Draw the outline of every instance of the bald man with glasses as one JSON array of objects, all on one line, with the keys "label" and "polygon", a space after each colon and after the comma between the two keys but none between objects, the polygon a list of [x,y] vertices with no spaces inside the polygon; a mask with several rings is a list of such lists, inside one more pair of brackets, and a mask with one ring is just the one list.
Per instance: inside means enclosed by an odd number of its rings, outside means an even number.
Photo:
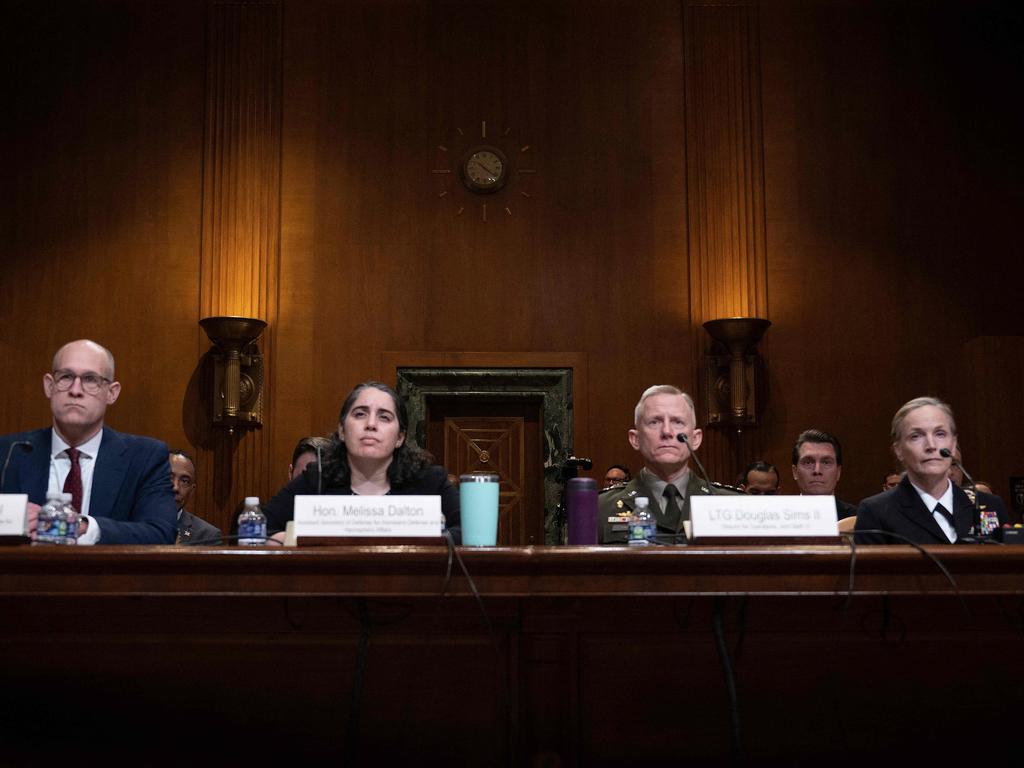
[{"label": "bald man with glasses", "polygon": [[43,391],[50,403],[53,420],[52,427],[0,437],[0,462],[11,456],[1,493],[28,493],[28,534],[34,540],[39,509],[49,491],[70,493],[80,515],[78,544],[173,544],[177,533],[175,499],[171,484],[167,445],[154,439],[120,433],[105,425],[106,410],[117,401],[122,387],[115,377],[114,357],[106,348],[90,340],[79,340],[63,345],[53,357],[52,370],[43,376]]}]

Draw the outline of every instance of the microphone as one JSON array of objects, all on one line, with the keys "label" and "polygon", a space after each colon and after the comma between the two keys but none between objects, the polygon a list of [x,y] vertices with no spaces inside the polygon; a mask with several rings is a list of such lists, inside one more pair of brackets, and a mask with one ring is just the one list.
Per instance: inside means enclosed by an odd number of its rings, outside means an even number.
[{"label": "microphone", "polygon": [[701,476],[708,486],[710,495],[716,494],[716,489],[708,474],[696,454],[694,449],[685,433],[680,432],[676,435],[676,439],[680,442],[685,444],[690,450],[690,454],[700,471]]},{"label": "microphone", "polygon": [[322,495],[322,468],[321,449],[319,443],[315,447],[317,462],[318,482],[317,491],[317,495]]},{"label": "microphone", "polygon": [[959,460],[958,461],[948,448],[942,448],[939,452],[943,458],[951,459],[952,463],[961,471],[972,487],[975,484],[972,478]]},{"label": "microphone", "polygon": [[[941,448],[939,452],[942,457],[951,460],[952,464],[962,472],[964,477],[973,489],[975,484],[973,479],[961,463],[948,448]],[[974,505],[974,522],[971,533],[981,537],[981,523],[980,508],[977,489],[974,489],[973,497]]]},{"label": "microphone", "polygon": [[3,492],[7,471],[15,448],[20,447],[26,453],[31,453],[34,447],[29,441],[14,441],[9,446],[0,476],[0,492]]}]

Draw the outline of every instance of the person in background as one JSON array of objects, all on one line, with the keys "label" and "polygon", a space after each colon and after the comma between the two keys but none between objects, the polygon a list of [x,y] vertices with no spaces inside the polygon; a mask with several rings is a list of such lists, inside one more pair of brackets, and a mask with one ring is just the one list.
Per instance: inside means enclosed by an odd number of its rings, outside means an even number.
[{"label": "person in background", "polygon": [[756,460],[746,465],[737,487],[751,495],[775,495],[779,493],[780,481],[778,470],[774,465],[762,460]]},{"label": "person in background", "polygon": [[192,513],[186,508],[194,493],[196,473],[194,461],[190,455],[182,450],[174,449],[169,452],[169,462],[171,473],[171,480],[178,512],[177,524],[178,530],[176,543],[195,545],[216,545],[221,543],[222,535],[220,529]]},{"label": "person in background", "polygon": [[301,438],[293,451],[291,463],[289,464],[288,475],[289,480],[294,479],[303,473],[306,467],[311,463],[316,461],[318,452],[322,455],[331,447],[331,439],[324,437],[311,436]]},{"label": "person in background", "polygon": [[26,518],[29,536],[35,540],[40,507],[45,501],[47,492],[69,492],[80,517],[77,544],[173,544],[176,534],[176,509],[169,474],[167,445],[152,438],[120,433],[105,425],[106,410],[118,400],[122,385],[115,379],[115,362],[111,351],[94,341],[82,339],[64,344],[53,357],[51,371],[43,374],[43,391],[50,404],[52,427],[0,437],[0,456],[5,457],[14,443],[26,443],[31,447],[13,451],[2,493],[25,493],[29,496]]},{"label": "person in background", "polygon": [[992,486],[992,484],[987,481],[983,480],[976,480],[974,487],[977,492],[985,493],[991,495],[995,495]]},{"label": "person in background", "polygon": [[[301,475],[309,465],[317,461],[317,455],[318,449],[321,455],[331,446],[331,440],[325,437],[315,436],[301,437],[293,450],[292,456],[287,472],[287,480],[289,481]],[[238,518],[244,510],[244,500],[239,500],[233,511],[230,532],[232,542],[238,534]],[[265,505],[260,506],[265,511]]]},{"label": "person in background", "polygon": [[[826,432],[816,429],[808,429],[801,433],[796,440],[792,452],[792,474],[802,495],[833,495],[840,479],[842,470],[842,449],[838,439]],[[856,507],[835,497],[837,519],[841,520],[856,514]]]},{"label": "person in background", "polygon": [[892,471],[885,476],[882,486],[882,490],[885,491],[890,489],[898,485],[904,473],[899,471]]},{"label": "person in background", "polygon": [[603,481],[602,489],[606,489],[625,484],[632,479],[632,475],[629,469],[623,465],[619,464],[613,464],[607,468]]},{"label": "person in background", "polygon": [[408,416],[405,404],[395,391],[381,382],[369,381],[358,385],[349,393],[341,407],[337,430],[326,450],[322,451],[323,466],[309,465],[274,496],[266,507],[268,532],[273,540],[283,544],[285,524],[294,518],[294,496],[321,493],[335,495],[439,495],[446,526],[458,537],[460,507],[458,490],[451,484],[443,467],[432,464],[428,454],[407,442]]},{"label": "person in background", "polygon": [[856,540],[858,544],[899,544],[908,541],[918,544],[946,544],[960,542],[971,535],[987,535],[1007,522],[1006,511],[998,497],[982,492],[977,492],[977,507],[959,486],[950,479],[951,458],[942,457],[943,449],[954,455],[957,444],[957,430],[951,406],[936,398],[919,396],[900,407],[893,418],[890,435],[892,450],[907,472],[896,487],[862,501],[857,511]]}]

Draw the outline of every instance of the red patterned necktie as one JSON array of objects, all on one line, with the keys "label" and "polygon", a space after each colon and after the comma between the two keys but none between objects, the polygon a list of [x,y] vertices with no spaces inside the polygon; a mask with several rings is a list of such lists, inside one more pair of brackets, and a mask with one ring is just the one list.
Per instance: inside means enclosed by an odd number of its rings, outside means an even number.
[{"label": "red patterned necktie", "polygon": [[64,484],[63,491],[72,495],[72,503],[76,511],[82,513],[82,504],[83,488],[81,472],[81,468],[79,462],[80,451],[75,448],[68,448],[66,452],[70,460],[71,464],[69,473]]}]

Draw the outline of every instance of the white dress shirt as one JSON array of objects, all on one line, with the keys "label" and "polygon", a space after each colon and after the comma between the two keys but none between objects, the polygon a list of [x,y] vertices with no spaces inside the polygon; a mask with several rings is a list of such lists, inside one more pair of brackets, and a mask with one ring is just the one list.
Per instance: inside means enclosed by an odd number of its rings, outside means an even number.
[{"label": "white dress shirt", "polygon": [[946,490],[940,498],[936,498],[919,488],[911,481],[912,485],[917,492],[937,523],[951,543],[955,543],[958,537],[955,529],[944,515],[936,511],[936,505],[941,504],[951,515],[953,512],[954,501],[953,490],[953,484],[948,480]]},{"label": "white dress shirt", "polygon": [[[102,428],[96,435],[77,447],[80,453],[79,459],[82,481],[82,509],[78,511],[87,524],[87,529],[78,539],[78,545],[91,545],[97,543],[100,537],[99,526],[93,518],[88,516],[90,505],[91,489],[95,466],[103,434]],[[62,439],[54,428],[52,431],[48,492],[62,492],[71,468],[71,461],[67,451],[70,446]]]}]

